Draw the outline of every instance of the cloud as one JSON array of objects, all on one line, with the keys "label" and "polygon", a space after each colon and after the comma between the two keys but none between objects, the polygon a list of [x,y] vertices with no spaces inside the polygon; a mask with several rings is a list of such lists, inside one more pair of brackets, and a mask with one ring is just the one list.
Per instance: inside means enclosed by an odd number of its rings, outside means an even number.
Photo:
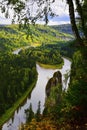
[{"label": "cloud", "polygon": [[11,24],[11,20],[9,19],[5,19],[7,18],[0,17],[0,24]]},{"label": "cloud", "polygon": [[54,25],[65,24],[70,23],[69,15],[68,6],[66,3],[66,0],[61,1],[63,0],[55,0],[55,1],[51,6],[54,13],[58,15],[59,16],[49,20],[49,25]]},{"label": "cloud", "polygon": [[5,14],[3,13],[1,13],[1,8],[0,10],[0,24],[11,24],[11,19],[7,18],[9,19],[5,18]]},{"label": "cloud", "polygon": [[[70,24],[70,21],[68,17],[64,17],[64,18],[61,17],[56,19],[54,18],[55,19],[50,19],[48,23],[49,26],[54,25],[66,24]],[[46,23],[43,21],[38,21],[37,24],[41,24],[44,25]]]},{"label": "cloud", "polygon": [[63,0],[55,0],[55,2],[51,5],[53,12],[54,12],[58,15],[61,16],[70,14],[68,12],[68,5],[66,4],[66,0],[61,1]]},{"label": "cloud", "polygon": [[56,25],[65,24],[69,24],[71,22],[67,21],[68,22],[64,21],[54,21],[50,20],[48,24],[48,25],[52,26],[50,25]]},{"label": "cloud", "polygon": [[[60,16],[57,16],[53,18],[50,18],[49,16],[49,20],[48,25],[55,25],[66,24],[70,23],[70,19],[68,15],[64,15]],[[37,24],[45,24],[45,22],[43,21],[38,21]]]},{"label": "cloud", "polygon": [[[69,23],[70,22],[69,18],[68,7],[66,3],[66,0],[61,1],[63,0],[55,0],[55,1],[51,6],[52,9],[54,13],[58,15],[58,17],[54,17],[53,19],[49,17],[49,25],[53,25],[56,24],[54,25]],[[0,19],[0,24],[10,24],[11,23],[11,19],[5,19],[4,15],[0,13],[1,18]],[[43,24],[45,23],[43,21],[39,21],[36,23]],[[34,4],[33,10],[35,13],[36,9],[35,6]],[[12,12],[11,13],[12,15]]]},{"label": "cloud", "polygon": [[[69,13],[68,9],[68,5],[66,4],[66,0],[61,1],[63,0],[55,0],[55,1],[51,6],[53,12],[57,15],[59,15],[53,18],[49,17],[49,21],[48,25],[54,25],[65,24],[70,23]],[[42,21],[38,21],[39,24],[44,24],[44,22]]]},{"label": "cloud", "polygon": [[[48,24],[49,26],[54,25],[66,24],[70,24],[70,21],[66,19],[66,20],[62,19],[60,20],[61,19],[57,20],[50,19],[52,20],[49,20]],[[46,23],[43,21],[38,21],[37,24],[41,24],[44,25]]]}]

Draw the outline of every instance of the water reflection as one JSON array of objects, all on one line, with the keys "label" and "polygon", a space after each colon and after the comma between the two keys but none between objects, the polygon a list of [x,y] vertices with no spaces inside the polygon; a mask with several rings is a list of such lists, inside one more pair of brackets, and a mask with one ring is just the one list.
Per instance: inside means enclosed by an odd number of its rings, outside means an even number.
[{"label": "water reflection", "polygon": [[[3,125],[2,130],[18,130],[19,126],[21,123],[25,123],[26,121],[26,117],[25,110],[29,108],[30,104],[31,102],[32,104],[32,108],[34,112],[36,112],[38,108],[38,103],[40,100],[41,104],[41,113],[42,113],[44,109],[44,105],[46,96],[45,88],[47,83],[49,79],[53,76],[54,72],[58,71],[58,70],[58,69],[53,70],[51,69],[45,69],[41,67],[38,64],[36,65],[38,74],[38,79],[36,85],[31,94],[27,99],[25,103],[23,103],[23,105],[16,110],[14,114],[13,119],[11,119]],[[62,75],[63,88],[66,89],[68,88],[68,84],[70,79],[69,76],[66,83],[64,83],[64,79],[65,80],[64,74],[66,74],[66,72],[70,70],[71,66],[71,62],[68,60],[64,58],[64,65],[62,69],[60,70],[59,71],[61,71]]]}]

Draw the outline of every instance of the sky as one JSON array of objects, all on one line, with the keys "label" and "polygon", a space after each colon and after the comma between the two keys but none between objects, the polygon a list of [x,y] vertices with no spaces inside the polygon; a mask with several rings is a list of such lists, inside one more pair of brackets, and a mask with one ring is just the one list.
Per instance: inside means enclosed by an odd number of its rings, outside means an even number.
[{"label": "sky", "polygon": [[[63,0],[63,3],[62,0],[55,0],[55,2],[56,3],[52,4],[51,8],[52,7],[53,12],[57,14],[59,16],[53,17],[55,18],[50,18],[49,21],[48,25],[54,25],[65,24],[70,23],[70,21],[68,11],[68,6],[65,1],[66,0]],[[4,14],[1,14],[1,11],[0,14],[0,24],[11,24],[11,19],[6,19],[4,16]],[[44,22],[42,21],[38,21],[39,24],[44,24]]]}]

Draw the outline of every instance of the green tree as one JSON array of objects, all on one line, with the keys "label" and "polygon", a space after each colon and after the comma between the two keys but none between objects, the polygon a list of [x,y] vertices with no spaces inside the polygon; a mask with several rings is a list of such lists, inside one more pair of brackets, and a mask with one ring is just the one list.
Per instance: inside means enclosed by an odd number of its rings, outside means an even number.
[{"label": "green tree", "polygon": [[[29,30],[28,32],[30,31],[29,27],[30,28],[29,24],[30,22],[34,23],[39,19],[44,19],[44,20],[46,23],[47,24],[49,20],[48,17],[49,15],[53,17],[54,15],[53,10],[52,12],[51,4],[52,4],[56,1],[54,0],[41,0],[43,1],[37,0],[29,1],[31,6],[33,6],[35,2],[37,4],[37,8],[36,12],[37,10],[36,17],[34,14],[34,18],[32,15],[30,7],[31,9],[30,5],[26,10],[26,5],[27,1],[14,0],[4,0],[1,2],[2,12],[5,13],[9,10],[9,6],[9,4],[12,9],[13,7],[14,13],[14,20],[16,16],[16,19],[17,17],[19,22],[20,26],[23,20],[24,21],[24,25],[27,26],[28,30]],[[74,7],[73,0],[66,0],[67,4],[68,2],[69,7],[69,11],[70,19],[72,27],[72,29],[75,35],[76,39],[80,45],[84,45],[82,44],[82,40],[81,38],[76,24],[75,17]],[[83,30],[85,30],[85,27],[83,15],[81,5],[79,1],[80,0],[76,0],[76,3],[78,11],[81,17],[82,25]],[[6,3],[8,6],[5,6]],[[5,2],[7,1],[7,3]],[[7,9],[5,8],[7,7]]]},{"label": "green tree", "polygon": [[37,111],[35,115],[37,121],[40,121],[41,111],[41,107],[40,109],[41,105],[41,102],[39,100],[38,104],[38,108]]},{"label": "green tree", "polygon": [[26,122],[31,122],[31,121],[34,117],[34,113],[32,109],[32,104],[30,102],[30,106],[29,109],[25,110],[26,116]]},{"label": "green tree", "polygon": [[84,16],[83,21],[84,19],[83,23],[84,21],[84,26],[83,30],[85,34],[85,38],[87,39],[87,1],[85,0],[84,1],[84,2],[82,6],[83,18]]},{"label": "green tree", "polygon": [[84,21],[85,23],[84,18],[82,7],[80,1],[81,0],[75,0],[76,5],[77,7],[77,11],[81,19],[81,23],[84,34],[86,37],[85,29],[85,25]]},{"label": "green tree", "polygon": [[69,6],[69,14],[72,27],[73,32],[74,32],[76,39],[78,42],[78,43],[82,45],[82,40],[79,33],[76,23],[75,18],[74,5],[72,0],[67,0],[67,2]]}]

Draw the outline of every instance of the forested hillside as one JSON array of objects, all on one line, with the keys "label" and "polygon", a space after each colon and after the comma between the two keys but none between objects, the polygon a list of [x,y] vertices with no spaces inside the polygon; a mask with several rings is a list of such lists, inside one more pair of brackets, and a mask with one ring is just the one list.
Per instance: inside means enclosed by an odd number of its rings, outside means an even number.
[{"label": "forested hillside", "polygon": [[[59,85],[52,89],[50,93],[48,98],[47,98],[45,106],[46,108],[43,114],[44,115],[37,114],[37,118],[35,115],[31,118],[31,122],[28,124],[30,125],[23,129],[25,129],[34,127],[32,124],[32,120],[34,120],[34,124],[36,128],[38,122],[38,128],[40,125],[43,129],[43,124],[45,129],[47,127],[58,129],[63,128],[67,129],[68,128],[70,129],[75,128],[76,130],[76,126],[85,128],[86,120],[87,122],[85,115],[87,114],[86,111],[87,107],[85,103],[87,102],[87,93],[86,86],[87,84],[86,79],[87,79],[86,75],[87,71],[86,62],[87,62],[86,57],[86,46],[84,50],[84,48],[79,48],[75,46],[75,41],[70,42],[66,40],[70,40],[73,38],[71,35],[63,33],[56,30],[51,28],[52,27],[37,25],[36,27],[32,26],[30,26],[30,32],[27,31],[29,30],[23,29],[24,28],[19,29],[18,25],[12,25],[10,26],[0,26],[0,73],[3,75],[0,75],[0,116],[1,114],[3,120],[1,121],[0,119],[0,124],[9,117],[7,113],[8,113],[9,108],[14,108],[13,103],[20,99],[26,90],[31,89],[35,86],[31,87],[32,83],[36,81],[37,77],[36,67],[36,63],[37,61],[40,65],[44,66],[44,64],[50,65],[56,67],[60,67],[64,64],[62,60],[61,55],[66,56],[70,58],[72,58],[73,63],[72,61],[71,79],[68,91],[66,93],[61,91]],[[20,51],[19,55],[15,55],[11,52],[17,48],[24,47],[25,47],[29,46],[29,48]],[[56,96],[60,97],[61,103],[57,97]],[[7,117],[3,116],[4,113],[6,113]],[[80,123],[81,119],[82,121],[80,125]],[[52,102],[53,106],[51,107]],[[55,104],[54,102],[55,99]],[[55,122],[56,119],[56,124]]]},{"label": "forested hillside", "polygon": [[51,26],[52,28],[59,31],[64,33],[73,35],[73,33],[72,29],[71,24],[64,24],[60,25],[57,25]]},{"label": "forested hillside", "polygon": [[19,48],[25,46],[37,46],[43,44],[51,44],[60,42],[71,39],[72,37],[71,35],[63,33],[61,33],[47,26],[38,25],[34,26],[31,26],[30,24],[30,28],[29,30],[21,28],[20,30],[18,25],[11,25],[9,26],[0,26],[0,51],[12,51],[14,49]]},{"label": "forested hillside", "polygon": [[[28,30],[21,28],[20,31],[18,25],[11,25],[9,26],[0,26],[0,74],[1,72],[0,79],[0,116],[2,117],[0,121],[0,125],[4,122],[12,115],[14,111],[22,102],[22,99],[20,102],[20,100],[24,95],[26,92],[27,90],[30,93],[34,86],[37,79],[36,64],[36,62],[49,65],[53,66],[59,67],[61,68],[63,64],[63,61],[61,57],[59,49],[57,51],[55,46],[54,50],[52,45],[52,48],[45,46],[49,44],[60,43],[62,44],[65,37],[67,38],[71,38],[72,36],[61,33],[54,30],[49,27],[40,26],[36,26],[36,27],[31,26],[31,30],[30,34],[26,34],[28,33]],[[22,50],[21,49],[20,54],[17,55],[13,54],[13,50],[20,48],[27,47],[28,45],[29,49]],[[28,94],[28,92],[26,96],[25,94],[25,98]],[[41,47],[36,47],[36,46],[40,46]],[[24,97],[23,100],[25,99]],[[10,115],[9,113],[10,110]],[[37,32],[36,30],[37,28]],[[17,100],[17,104],[16,102]]]},{"label": "forested hillside", "polygon": [[[53,29],[49,28],[51,27],[37,26],[34,28],[32,25],[30,35],[27,35],[28,31],[22,28],[20,31],[17,25],[12,25],[10,26],[2,26],[0,27],[1,31],[0,36],[1,40],[0,47],[0,73],[3,75],[0,75],[0,114],[2,118],[1,117],[0,124],[1,124],[9,118],[8,112],[9,108],[15,108],[13,104],[22,97],[23,93],[24,93],[29,89],[33,90],[34,84],[31,88],[32,83],[36,81],[37,77],[36,66],[36,62],[41,63],[43,63],[40,65],[44,66],[44,64],[55,66],[55,65],[60,65],[60,67],[64,64],[62,60],[61,55],[66,56],[70,58],[72,58],[72,67],[69,88],[67,92],[63,91],[61,91],[60,86],[60,84],[55,86],[55,88],[53,87],[50,92],[49,96],[46,100],[46,104],[45,105],[46,109],[44,111],[42,116],[40,113],[40,108],[38,108],[39,113],[38,111],[37,115],[33,115],[32,117],[28,117],[28,115],[27,116],[29,125],[24,125],[21,127],[25,130],[28,129],[28,128],[32,130],[34,127],[39,129],[39,128],[43,129],[44,128],[48,130],[48,128],[55,128],[55,130],[61,129],[67,129],[86,128],[87,116],[87,111],[86,113],[87,105],[86,106],[87,98],[87,87],[86,89],[87,83],[87,76],[86,78],[87,69],[86,65],[87,63],[86,56],[87,51],[86,46],[81,48],[75,45],[76,41],[71,41],[73,42],[65,41],[68,39],[72,39],[72,36],[62,33],[58,32]],[[27,46],[31,46],[27,49],[21,50],[19,54],[17,55],[12,54],[12,51],[16,49],[17,48],[24,47]],[[29,110],[32,114],[32,108],[31,111]],[[6,115],[3,116],[4,112]],[[86,39],[85,41],[85,46],[86,44]],[[12,111],[11,115],[14,112]]]},{"label": "forested hillside", "polygon": [[[74,52],[75,52],[72,57],[72,63],[71,70],[69,87],[67,91],[61,91],[61,84],[58,84],[55,86],[52,84],[49,95],[47,96],[45,105],[45,109],[42,115],[41,116],[40,110],[40,106],[38,107],[38,111],[35,115],[33,112],[32,109],[29,108],[27,114],[27,123],[28,124],[20,126],[22,127],[21,130],[23,129],[26,130],[30,129],[31,130],[34,128],[35,128],[35,130],[39,129],[44,130],[42,129],[50,130],[48,129],[58,130],[62,129],[67,130],[86,130],[87,128],[87,111],[86,113],[87,107],[87,75],[86,77],[87,69],[87,57],[86,59],[87,51],[87,47],[82,47],[71,46],[72,50],[74,47]],[[65,51],[67,52],[66,54],[67,58],[69,54],[70,53],[68,49]],[[54,76],[52,80],[52,78],[48,81],[53,80],[54,82]],[[30,115],[29,113],[33,113],[33,114]],[[65,76],[66,76],[67,79],[67,73]],[[69,46],[68,44],[67,49]],[[48,86],[46,87],[51,87],[49,86]],[[74,46],[74,43],[73,44]]]}]

